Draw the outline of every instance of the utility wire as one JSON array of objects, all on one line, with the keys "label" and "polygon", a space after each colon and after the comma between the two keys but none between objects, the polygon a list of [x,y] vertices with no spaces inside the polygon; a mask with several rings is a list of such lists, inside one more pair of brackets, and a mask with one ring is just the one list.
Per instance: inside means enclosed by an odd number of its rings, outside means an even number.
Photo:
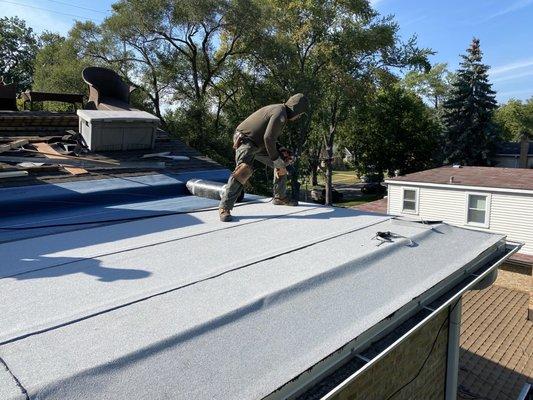
[{"label": "utility wire", "polygon": [[73,17],[88,20],[90,20],[94,22],[100,22],[92,18],[86,17],[88,16],[83,16],[67,13],[65,13],[45,8],[35,6],[16,2],[7,0],[0,0],[0,2],[6,3],[19,6],[45,11],[57,14]]},{"label": "utility wire", "polygon": [[47,1],[63,5],[67,6],[84,10],[91,11],[104,14],[108,14],[111,10],[103,11],[85,7],[76,5],[58,0],[47,0]]},{"label": "utility wire", "polygon": [[390,400],[394,397],[413,382],[420,374],[424,368],[435,348],[438,339],[442,330],[449,320],[449,316],[455,308],[461,299],[458,299],[455,303],[450,309],[446,317],[440,327],[435,337],[431,347],[428,353],[416,374],[407,382],[390,395],[386,400]]}]

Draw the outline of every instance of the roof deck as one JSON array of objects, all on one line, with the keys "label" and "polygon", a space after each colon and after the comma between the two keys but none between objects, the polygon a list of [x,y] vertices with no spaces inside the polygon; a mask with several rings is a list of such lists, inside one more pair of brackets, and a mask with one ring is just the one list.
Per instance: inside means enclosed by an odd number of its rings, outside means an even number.
[{"label": "roof deck", "polygon": [[[41,216],[32,220],[20,213],[14,213],[8,223],[1,221],[4,232],[21,235],[1,243],[0,289],[6,301],[1,303],[0,355],[6,368],[0,371],[0,398],[13,399],[24,398],[24,391],[41,399],[88,398],[111,396],[117,399],[145,398],[252,399],[283,393],[286,384],[410,304],[417,305],[428,292],[445,290],[481,257],[500,258],[506,241],[503,236],[451,227],[445,224],[430,226],[370,213],[305,204],[298,207],[273,206],[267,199],[250,197],[233,211],[237,221],[226,225],[218,222],[217,201],[186,196],[142,199],[125,196],[122,203],[102,204],[101,209],[65,216],[62,211],[49,211],[45,218],[54,223],[75,218],[68,232],[56,231],[60,226],[34,229],[47,221]],[[394,239],[383,242],[375,238],[377,231],[393,231]],[[117,220],[125,210],[147,218]]]}]

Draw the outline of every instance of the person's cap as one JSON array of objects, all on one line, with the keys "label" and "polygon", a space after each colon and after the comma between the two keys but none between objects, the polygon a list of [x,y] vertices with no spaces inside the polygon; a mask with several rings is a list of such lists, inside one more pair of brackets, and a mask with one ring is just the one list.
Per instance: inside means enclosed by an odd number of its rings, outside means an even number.
[{"label": "person's cap", "polygon": [[309,108],[309,102],[306,96],[301,93],[299,93],[292,96],[285,102],[285,106],[289,109],[288,118],[292,118],[301,114],[307,113]]}]

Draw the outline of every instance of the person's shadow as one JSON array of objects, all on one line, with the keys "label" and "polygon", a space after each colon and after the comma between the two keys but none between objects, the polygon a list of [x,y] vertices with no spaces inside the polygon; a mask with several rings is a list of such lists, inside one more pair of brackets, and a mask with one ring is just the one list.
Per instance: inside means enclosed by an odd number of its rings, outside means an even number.
[{"label": "person's shadow", "polygon": [[112,282],[122,280],[132,280],[141,279],[149,277],[152,273],[148,271],[138,269],[118,268],[107,267],[100,264],[102,262],[94,259],[82,259],[63,257],[54,260],[55,262],[54,266],[46,267],[40,269],[23,272],[9,276],[11,278],[22,280],[49,278],[55,278],[67,275],[84,274],[96,277],[101,282]]}]

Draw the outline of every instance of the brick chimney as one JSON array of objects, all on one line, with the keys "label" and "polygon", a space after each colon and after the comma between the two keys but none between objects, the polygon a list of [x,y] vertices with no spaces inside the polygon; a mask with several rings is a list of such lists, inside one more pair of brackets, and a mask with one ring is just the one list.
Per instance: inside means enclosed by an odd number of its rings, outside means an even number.
[{"label": "brick chimney", "polygon": [[519,168],[527,168],[528,159],[529,145],[529,140],[528,135],[529,134],[525,133],[521,136],[520,147],[520,148]]}]

